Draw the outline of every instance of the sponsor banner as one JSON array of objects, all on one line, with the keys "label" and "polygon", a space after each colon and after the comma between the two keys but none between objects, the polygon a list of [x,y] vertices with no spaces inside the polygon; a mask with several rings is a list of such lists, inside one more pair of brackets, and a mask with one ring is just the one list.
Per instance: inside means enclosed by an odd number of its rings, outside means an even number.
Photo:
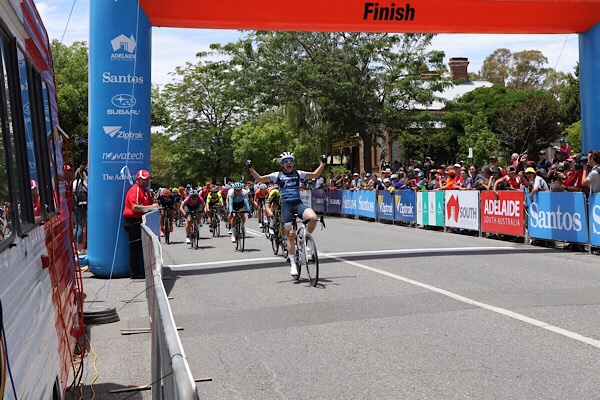
[{"label": "sponsor banner", "polygon": [[481,231],[486,232],[504,234],[518,236],[525,236],[524,202],[524,192],[518,191],[499,191],[497,195],[492,191],[481,191],[481,198],[480,202],[481,212]]},{"label": "sponsor banner", "polygon": [[394,220],[394,197],[386,190],[382,190],[377,192],[377,215],[378,219],[383,220]]},{"label": "sponsor banner", "polygon": [[394,198],[395,210],[394,219],[398,221],[411,222],[416,222],[417,218],[417,210],[416,203],[417,195],[415,191],[411,190],[401,190],[394,192]]},{"label": "sponsor banner", "polygon": [[336,190],[327,191],[326,196],[326,214],[333,214],[342,215],[342,191]]},{"label": "sponsor banner", "polygon": [[422,225],[437,226],[441,227],[444,226],[444,191],[429,191],[431,192],[421,191],[417,193],[417,223]]},{"label": "sponsor banner", "polygon": [[309,207],[311,207],[311,191],[309,190],[300,190],[300,196],[302,203],[303,203]]},{"label": "sponsor banner", "polygon": [[357,200],[358,196],[357,191],[342,190],[342,214],[347,215],[357,215]]},{"label": "sponsor banner", "polygon": [[445,227],[460,228],[479,231],[479,191],[445,190]]},{"label": "sponsor banner", "polygon": [[325,211],[325,195],[323,190],[322,189],[312,190],[312,207],[311,207],[315,212],[320,213],[324,213]]},{"label": "sponsor banner", "polygon": [[529,200],[529,195],[526,195],[528,211],[528,232],[530,237],[534,238],[565,241],[569,242],[584,243],[588,243],[588,230],[586,217],[585,198],[583,192],[539,192],[534,195],[533,202]]},{"label": "sponsor banner", "polygon": [[592,246],[600,247],[600,194],[595,193],[590,196],[588,200],[589,206],[589,210],[590,232],[590,242]]},{"label": "sponsor banner", "polygon": [[[134,180],[130,181],[129,176],[141,169],[150,170],[150,154],[151,24],[148,18],[135,0],[90,1],[90,14],[94,16],[90,21],[89,98],[89,143],[88,147],[89,161],[89,174],[88,229],[88,259],[91,273],[99,277],[129,277],[129,249],[128,236],[123,227],[121,215],[124,197]],[[124,168],[130,172],[123,175]]]},{"label": "sponsor banner", "polygon": [[356,212],[357,215],[369,218],[376,219],[376,213],[377,193],[374,191],[355,191],[357,194],[356,207],[357,207]]}]

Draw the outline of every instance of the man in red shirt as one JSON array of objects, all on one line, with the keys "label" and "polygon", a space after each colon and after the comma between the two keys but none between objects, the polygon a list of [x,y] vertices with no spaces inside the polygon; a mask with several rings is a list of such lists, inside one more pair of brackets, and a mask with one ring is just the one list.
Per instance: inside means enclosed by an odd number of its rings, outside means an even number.
[{"label": "man in red shirt", "polygon": [[141,229],[142,215],[144,211],[156,209],[160,206],[155,203],[148,188],[151,176],[147,170],[141,170],[136,173],[136,183],[128,190],[125,200],[125,206],[123,214],[124,218],[124,229],[129,233],[130,267],[130,279],[143,279],[145,275],[143,267],[141,264],[142,256]]}]

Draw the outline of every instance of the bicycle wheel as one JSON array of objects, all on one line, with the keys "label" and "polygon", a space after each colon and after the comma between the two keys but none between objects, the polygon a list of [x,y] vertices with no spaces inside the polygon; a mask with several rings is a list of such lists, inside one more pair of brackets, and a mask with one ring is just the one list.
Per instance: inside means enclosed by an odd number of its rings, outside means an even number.
[{"label": "bicycle wheel", "polygon": [[213,228],[213,235],[214,233],[216,237],[220,237],[220,223],[218,215],[215,215],[215,225]]},{"label": "bicycle wheel", "polygon": [[306,242],[303,248],[304,253],[302,257],[305,264],[310,286],[314,287],[317,283],[319,275],[319,267],[317,250],[315,242],[310,234],[306,234]]},{"label": "bicycle wheel", "polygon": [[241,223],[240,236],[241,245],[240,248],[241,248],[241,252],[244,252],[245,244],[245,225],[243,222]]},{"label": "bicycle wheel", "polygon": [[164,234],[165,244],[169,244],[170,242],[170,228],[169,221],[167,216],[165,216],[164,220],[164,224],[163,228]]},{"label": "bicycle wheel", "polygon": [[277,232],[274,233],[276,234],[271,235],[270,239],[271,241],[273,251],[274,255],[277,255],[279,251],[280,241],[279,243]]},{"label": "bicycle wheel", "polygon": [[194,235],[194,248],[197,249],[199,248],[199,231],[197,226],[196,224]]}]

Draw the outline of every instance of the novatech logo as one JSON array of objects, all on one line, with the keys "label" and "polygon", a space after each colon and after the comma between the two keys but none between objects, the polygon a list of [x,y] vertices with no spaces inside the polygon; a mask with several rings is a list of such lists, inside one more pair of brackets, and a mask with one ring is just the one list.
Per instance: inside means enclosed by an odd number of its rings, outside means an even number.
[{"label": "novatech logo", "polygon": [[144,153],[141,151],[137,153],[123,152],[118,153],[114,152],[106,152],[102,154],[102,159],[104,162],[127,161],[142,161],[144,158]]},{"label": "novatech logo", "polygon": [[117,137],[115,138],[126,140],[142,140],[144,135],[140,132],[126,132],[122,130],[122,126],[103,126],[103,129],[106,135],[110,136],[112,138]]},{"label": "novatech logo", "polygon": [[121,108],[129,108],[133,107],[136,103],[136,99],[134,96],[127,94],[119,94],[112,97],[111,102],[114,106]]},{"label": "novatech logo", "polygon": [[135,51],[136,47],[136,41],[133,35],[128,37],[122,34],[111,40],[113,52],[111,56],[111,60],[116,61],[135,61],[136,57]]}]

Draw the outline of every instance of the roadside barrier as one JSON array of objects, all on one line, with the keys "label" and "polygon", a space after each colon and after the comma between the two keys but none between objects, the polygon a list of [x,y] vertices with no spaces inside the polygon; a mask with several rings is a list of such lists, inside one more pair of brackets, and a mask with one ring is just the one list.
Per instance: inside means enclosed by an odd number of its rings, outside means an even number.
[{"label": "roadside barrier", "polygon": [[397,190],[391,194],[387,191],[312,190],[302,192],[302,199],[316,211],[331,215],[362,217],[380,221],[408,223],[413,225],[442,227],[446,230],[453,229],[476,231],[480,234],[498,234],[529,238],[600,246],[600,194],[593,194],[588,198],[581,192],[538,192],[530,202],[529,192],[515,191],[479,191],[469,190],[427,191]]},{"label": "roadside barrier", "polygon": [[162,269],[163,265],[161,245],[157,232],[159,232],[159,211],[155,210],[143,216],[142,231],[142,236],[146,289],[149,315],[151,322],[151,364],[152,400],[168,399],[185,400],[199,400],[195,382],[190,370],[176,327],[162,280]]}]

